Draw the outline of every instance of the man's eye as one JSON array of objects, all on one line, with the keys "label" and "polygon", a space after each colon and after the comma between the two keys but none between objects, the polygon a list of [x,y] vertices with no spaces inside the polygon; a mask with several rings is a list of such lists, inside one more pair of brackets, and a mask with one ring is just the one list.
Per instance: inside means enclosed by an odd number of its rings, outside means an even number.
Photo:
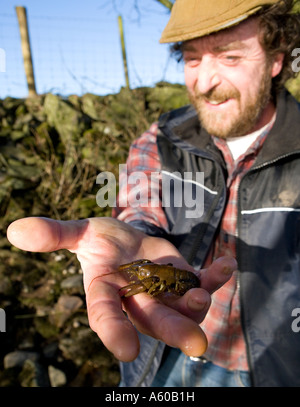
[{"label": "man's eye", "polygon": [[189,66],[192,67],[194,67],[198,65],[200,61],[199,60],[198,58],[194,57],[186,57],[188,58],[184,58],[184,63]]},{"label": "man's eye", "polygon": [[225,63],[228,64],[232,65],[236,64],[240,61],[241,57],[236,55],[225,55],[227,56],[223,56],[223,58],[222,58]]}]

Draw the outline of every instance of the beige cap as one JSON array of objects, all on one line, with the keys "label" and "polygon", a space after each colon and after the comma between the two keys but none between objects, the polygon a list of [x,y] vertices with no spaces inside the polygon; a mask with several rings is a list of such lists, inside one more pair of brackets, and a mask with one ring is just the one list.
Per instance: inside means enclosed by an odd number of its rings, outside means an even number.
[{"label": "beige cap", "polygon": [[279,0],[176,0],[172,9],[171,16],[168,23],[163,32],[160,41],[162,43],[179,42],[188,40],[207,35],[239,23],[258,11],[262,6],[274,4],[279,2]]}]

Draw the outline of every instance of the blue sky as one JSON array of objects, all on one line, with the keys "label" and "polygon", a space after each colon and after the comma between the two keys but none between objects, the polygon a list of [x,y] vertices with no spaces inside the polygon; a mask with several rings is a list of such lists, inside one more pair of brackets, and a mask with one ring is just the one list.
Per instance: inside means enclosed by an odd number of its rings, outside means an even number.
[{"label": "blue sky", "polygon": [[169,18],[169,11],[155,0],[22,0],[21,2],[12,0],[2,1],[0,7],[0,48],[5,54],[5,72],[0,72],[0,99],[7,96],[20,97],[27,97],[27,87],[22,58],[19,30],[14,6],[23,5],[27,10],[36,84],[38,93],[51,92],[64,95],[90,92],[100,94],[115,93],[125,84],[118,27],[118,14],[123,17],[129,72],[130,86],[134,88],[140,86],[151,86],[162,80],[183,84],[183,69],[169,55],[168,45],[159,44],[160,35]]}]

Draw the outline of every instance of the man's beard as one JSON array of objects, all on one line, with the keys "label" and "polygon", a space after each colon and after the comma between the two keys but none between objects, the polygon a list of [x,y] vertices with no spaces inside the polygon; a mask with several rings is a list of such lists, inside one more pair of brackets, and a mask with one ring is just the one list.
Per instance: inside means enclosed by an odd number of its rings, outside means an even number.
[{"label": "man's beard", "polygon": [[[266,65],[259,88],[258,93],[247,100],[244,107],[241,106],[241,96],[239,91],[234,87],[225,91],[215,88],[205,94],[201,94],[195,87],[194,94],[189,93],[190,100],[196,109],[200,122],[209,134],[225,139],[227,138],[240,137],[248,134],[254,129],[260,118],[263,111],[270,100],[271,94],[272,81],[268,64]],[[209,111],[205,108],[205,103],[211,101],[221,103],[229,99],[233,99],[237,101],[238,105],[238,115],[232,119],[226,126],[224,120],[231,111],[225,111],[220,113]]]}]

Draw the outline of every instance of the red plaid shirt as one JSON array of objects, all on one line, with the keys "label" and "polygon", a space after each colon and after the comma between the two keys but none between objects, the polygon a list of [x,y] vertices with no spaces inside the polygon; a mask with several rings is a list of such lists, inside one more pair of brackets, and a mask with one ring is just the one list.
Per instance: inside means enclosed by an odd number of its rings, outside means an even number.
[{"label": "red plaid shirt", "polygon": [[[168,231],[168,226],[166,217],[162,208],[161,195],[161,166],[158,154],[156,140],[158,125],[154,122],[149,130],[142,134],[131,146],[127,160],[127,171],[119,174],[119,193],[116,207],[113,211],[113,216],[118,217],[118,219],[127,222],[138,220],[146,221]],[[137,172],[143,172],[147,177],[147,179],[139,179],[138,192],[134,189],[134,185],[130,185],[130,176]],[[129,204],[137,202],[140,196],[140,205],[136,205]],[[127,201],[129,203],[124,206],[122,201]],[[154,172],[154,175],[151,186],[151,176]],[[145,202],[141,202],[143,197]]]},{"label": "red plaid shirt", "polygon": [[[212,304],[204,321],[201,325],[207,336],[209,345],[205,354],[205,358],[226,369],[248,370],[246,346],[241,326],[239,290],[238,285],[238,272],[235,272],[232,278],[221,288],[212,295]],[[136,191],[128,182],[128,177],[136,171],[143,172],[147,175],[147,179],[139,181],[139,200],[143,195],[144,199],[140,206],[119,206],[113,211],[113,215],[126,222],[137,220],[144,220],[164,229],[168,232],[167,221],[161,203],[161,192],[159,184],[151,193],[149,189],[151,173],[156,173],[155,179],[159,182],[161,167],[156,144],[157,124],[153,124],[149,130],[132,144],[127,161],[127,173],[120,174],[119,200],[127,196],[128,201],[135,202]],[[223,154],[227,164],[228,176],[227,185],[229,192],[229,199],[223,216],[219,235],[212,250],[212,258],[217,258],[224,255],[235,256],[236,252],[237,200],[238,187],[243,176],[251,168],[264,141],[274,122],[273,120],[263,131],[243,155],[234,162],[226,141],[213,137],[214,143]],[[151,206],[152,199],[156,205]]]}]

